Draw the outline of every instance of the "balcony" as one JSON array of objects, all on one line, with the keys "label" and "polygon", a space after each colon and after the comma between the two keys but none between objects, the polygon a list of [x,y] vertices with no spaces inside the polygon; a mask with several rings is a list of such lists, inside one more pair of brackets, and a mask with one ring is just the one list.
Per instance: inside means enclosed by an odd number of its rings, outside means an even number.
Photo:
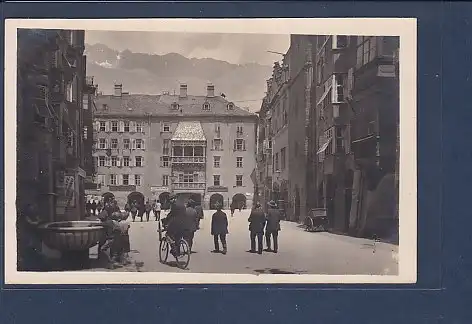
[{"label": "balcony", "polygon": [[174,182],[173,187],[173,189],[180,190],[188,190],[197,189],[204,190],[206,186],[206,183],[204,182]]},{"label": "balcony", "polygon": [[172,156],[172,163],[191,164],[195,163],[200,164],[202,164],[206,163],[206,158],[202,156]]}]

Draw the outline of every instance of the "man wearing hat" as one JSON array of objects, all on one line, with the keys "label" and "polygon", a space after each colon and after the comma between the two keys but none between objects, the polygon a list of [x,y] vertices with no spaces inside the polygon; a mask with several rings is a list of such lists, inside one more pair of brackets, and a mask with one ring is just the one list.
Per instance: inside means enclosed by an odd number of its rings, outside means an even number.
[{"label": "man wearing hat", "polygon": [[[277,207],[276,201],[271,200],[268,204],[268,211],[266,219],[267,219],[265,234],[267,247],[266,251],[271,252],[277,253],[278,249],[278,231],[280,231],[280,226],[281,214]],[[271,236],[273,238],[274,248],[275,249],[271,249]]]},{"label": "man wearing hat", "polygon": [[226,236],[228,233],[228,219],[226,214],[222,210],[222,206],[219,200],[215,204],[216,212],[212,215],[211,226],[211,235],[213,235],[215,249],[211,252],[216,253],[220,253],[219,244],[220,239],[222,244],[223,249],[222,253],[225,254],[227,253],[227,249]]},{"label": "man wearing hat", "polygon": [[198,228],[198,216],[196,211],[194,207],[195,203],[192,199],[188,199],[187,206],[185,212],[186,222],[185,220],[184,238],[187,242],[189,244],[190,252],[192,251],[194,235]]},{"label": "man wearing hat", "polygon": [[257,241],[258,248],[257,253],[262,255],[263,245],[263,238],[265,222],[265,216],[264,212],[261,207],[260,203],[256,203],[256,204],[250,215],[248,219],[249,225],[250,236],[251,244],[251,248],[248,252],[252,253],[256,253],[255,246],[256,248],[256,237]]},{"label": "man wearing hat", "polygon": [[[178,201],[176,195],[172,194],[169,198],[170,206],[170,211],[166,218],[161,220],[163,224],[166,228],[167,232],[174,241],[177,242],[183,237],[185,228],[186,218],[186,214],[185,205]],[[175,253],[179,252],[174,250],[173,252]],[[180,246],[177,244],[177,248]]]}]

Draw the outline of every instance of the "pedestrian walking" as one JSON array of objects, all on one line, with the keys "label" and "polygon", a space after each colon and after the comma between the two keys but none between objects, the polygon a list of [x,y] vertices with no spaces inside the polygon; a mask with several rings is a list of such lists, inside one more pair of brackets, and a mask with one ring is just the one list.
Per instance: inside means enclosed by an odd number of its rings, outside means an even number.
[{"label": "pedestrian walking", "polygon": [[215,203],[216,211],[212,216],[211,227],[211,235],[213,235],[214,241],[214,248],[213,253],[220,253],[219,244],[220,240],[223,248],[222,254],[227,254],[227,247],[226,236],[228,233],[228,221],[226,213],[222,212],[222,207],[219,201]]},{"label": "pedestrian walking", "polygon": [[132,221],[135,222],[135,219],[137,215],[138,211],[137,205],[135,201],[131,203],[131,207],[130,210],[132,217]]},{"label": "pedestrian walking", "polygon": [[256,237],[257,239],[257,253],[262,255],[263,245],[263,240],[265,221],[265,215],[259,203],[256,203],[255,207],[252,211],[248,219],[249,225],[250,236],[251,244],[251,248],[248,252],[252,253],[256,253]]},{"label": "pedestrian walking", "polygon": [[149,200],[148,199],[145,205],[146,220],[147,222],[149,221],[150,213],[152,209],[152,206]]},{"label": "pedestrian walking", "polygon": [[[273,200],[268,203],[268,212],[266,218],[266,222],[265,235],[267,248],[266,251],[271,252],[277,253],[278,249],[278,232],[280,231],[280,227],[281,213],[277,207],[277,204]],[[273,239],[273,244],[275,248],[271,249],[271,238]]]},{"label": "pedestrian walking", "polygon": [[200,229],[200,223],[203,218],[204,218],[204,214],[203,209],[201,205],[202,204],[196,204],[195,209],[197,213],[198,218],[197,229]]},{"label": "pedestrian walking", "polygon": [[96,215],[97,205],[96,201],[94,200],[93,200],[90,206],[92,214],[92,215]]},{"label": "pedestrian walking", "polygon": [[91,214],[92,207],[91,207],[92,205],[90,201],[91,200],[87,201],[86,206],[86,214],[89,215]]},{"label": "pedestrian walking", "polygon": [[159,200],[156,200],[153,206],[153,211],[155,218],[156,221],[160,221],[161,208],[161,204]]},{"label": "pedestrian walking", "polygon": [[190,251],[191,253],[192,251],[193,243],[195,232],[197,231],[198,227],[198,216],[196,211],[194,208],[195,202],[191,199],[188,200],[185,212],[186,218],[186,224],[183,238],[186,240],[189,245]]}]

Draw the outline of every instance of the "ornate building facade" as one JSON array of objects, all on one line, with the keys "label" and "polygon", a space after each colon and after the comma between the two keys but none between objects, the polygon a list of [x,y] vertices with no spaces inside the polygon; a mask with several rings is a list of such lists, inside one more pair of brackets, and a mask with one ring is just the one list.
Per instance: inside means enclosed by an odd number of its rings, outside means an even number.
[{"label": "ornate building facade", "polygon": [[201,202],[204,208],[213,208],[216,201],[221,201],[227,208],[234,199],[243,202],[248,208],[252,206],[254,187],[251,175],[255,167],[255,141],[256,115],[238,107],[223,96],[215,94],[214,85],[208,85],[206,96],[189,96],[186,83],[181,85],[179,93],[173,95],[166,92],[159,95],[140,95],[123,92],[122,85],[116,84],[113,95],[99,95],[96,99],[97,110],[95,114],[96,149],[94,157],[97,170],[95,181],[98,185],[97,189],[87,191],[92,195],[113,194],[122,207],[133,196],[145,200],[159,200],[165,204],[171,191],[183,197],[191,197],[195,200]]}]

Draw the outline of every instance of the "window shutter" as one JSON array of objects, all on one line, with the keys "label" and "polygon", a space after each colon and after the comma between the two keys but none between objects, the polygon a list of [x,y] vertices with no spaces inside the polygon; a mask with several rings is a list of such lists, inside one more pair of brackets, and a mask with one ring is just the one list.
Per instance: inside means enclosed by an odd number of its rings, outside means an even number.
[{"label": "window shutter", "polygon": [[331,102],[335,103],[336,101],[337,103],[337,94],[336,79],[334,73],[331,77],[331,81],[332,85],[331,90],[331,95],[332,97]]},{"label": "window shutter", "polygon": [[141,164],[143,168],[145,164],[144,165],[145,161],[144,163],[144,157],[141,157]]},{"label": "window shutter", "polygon": [[145,139],[142,139],[142,149],[145,150]]},{"label": "window shutter", "polygon": [[246,144],[245,140],[242,140],[243,148],[244,152],[246,149]]},{"label": "window shutter", "polygon": [[110,132],[110,123],[111,122],[107,121],[105,123],[105,130],[106,132]]},{"label": "window shutter", "polygon": [[160,167],[161,167],[165,166],[163,164],[163,157],[160,157]]},{"label": "window shutter", "polygon": [[234,140],[234,146],[233,150],[236,151],[237,147],[237,142],[238,141]]},{"label": "window shutter", "polygon": [[135,176],[130,174],[129,177],[129,184],[131,185],[135,185]]},{"label": "window shutter", "polygon": [[132,147],[131,147],[133,150],[136,149],[136,141],[134,138],[132,141]]},{"label": "window shutter", "polygon": [[125,122],[121,121],[119,123],[119,132],[124,132],[124,123]]}]

